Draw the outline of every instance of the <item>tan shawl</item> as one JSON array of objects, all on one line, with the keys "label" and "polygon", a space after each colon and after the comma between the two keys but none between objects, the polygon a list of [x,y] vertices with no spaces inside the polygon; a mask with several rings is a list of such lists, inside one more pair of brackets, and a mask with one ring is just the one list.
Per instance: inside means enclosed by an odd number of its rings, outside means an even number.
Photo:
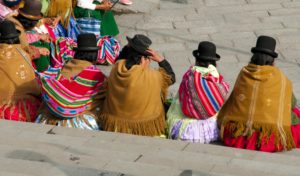
[{"label": "tan shawl", "polygon": [[165,114],[162,99],[166,98],[166,91],[171,82],[171,78],[165,73],[163,69],[159,71],[144,67],[139,65],[134,65],[129,71],[125,66],[125,60],[119,60],[112,69],[109,78],[108,76],[106,98],[103,104],[102,112],[100,116],[104,130],[141,135],[152,136],[160,135],[164,133],[165,125]]},{"label": "tan shawl", "polygon": [[286,150],[294,147],[294,144],[291,132],[291,108],[292,88],[292,84],[282,72],[278,68],[271,66],[259,66],[250,64],[243,68],[236,81],[234,89],[229,98],[220,111],[218,117],[218,122],[221,127],[221,137],[223,137],[224,127],[228,124],[233,137],[244,136],[251,136],[253,132],[259,132],[260,135],[258,143],[259,145],[263,136],[268,138],[271,134],[275,134],[276,145],[282,144]]},{"label": "tan shawl", "polygon": [[[19,100],[25,99],[40,95],[40,89],[36,80],[34,72],[30,66],[24,59],[21,54],[17,50],[19,47],[25,55],[30,59],[30,56],[23,50],[20,44],[11,45],[5,44],[0,44],[0,81],[1,79],[0,88],[0,105],[7,104],[11,104]],[[31,60],[28,61],[31,62]]]}]

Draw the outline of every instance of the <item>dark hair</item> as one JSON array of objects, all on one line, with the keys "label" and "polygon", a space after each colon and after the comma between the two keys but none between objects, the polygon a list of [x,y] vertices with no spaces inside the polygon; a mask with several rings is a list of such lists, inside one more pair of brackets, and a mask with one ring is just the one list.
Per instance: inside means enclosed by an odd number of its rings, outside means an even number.
[{"label": "dark hair", "polygon": [[118,58],[116,60],[124,59],[126,60],[126,64],[125,65],[128,70],[134,65],[140,64],[141,60],[141,59],[144,55],[141,54],[136,51],[131,47],[126,45],[126,46],[123,47]]},{"label": "dark hair", "polygon": [[16,38],[4,39],[0,39],[0,43],[11,44],[20,44],[20,40],[19,37],[14,37]]},{"label": "dark hair", "polygon": [[35,27],[38,22],[38,20],[32,20],[27,18],[20,14],[16,17],[23,26],[25,30],[30,30]]},{"label": "dark hair", "polygon": [[260,65],[273,65],[274,61],[274,58],[272,56],[262,53],[254,53],[252,57],[250,62],[251,64]]},{"label": "dark hair", "polygon": [[211,61],[197,60],[196,58],[196,66],[198,66],[208,68],[208,67],[210,64],[215,66],[216,68],[216,61],[211,60]]},{"label": "dark hair", "polygon": [[86,60],[92,62],[96,61],[97,60],[98,52],[99,51],[76,51],[74,57],[76,59],[82,60]]}]

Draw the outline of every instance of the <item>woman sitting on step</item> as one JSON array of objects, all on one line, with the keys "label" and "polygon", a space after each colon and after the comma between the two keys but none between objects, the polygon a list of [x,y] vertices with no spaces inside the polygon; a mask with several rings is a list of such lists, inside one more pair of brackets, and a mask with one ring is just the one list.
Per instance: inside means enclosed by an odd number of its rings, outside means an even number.
[{"label": "woman sitting on step", "polygon": [[[77,0],[77,5],[74,9],[74,13],[77,20],[81,20],[86,18],[91,19],[95,19],[101,22],[100,28],[98,30],[98,34],[99,32],[101,36],[109,35],[110,36],[116,36],[119,34],[119,30],[112,12],[111,10],[112,4],[109,0]],[[89,23],[89,20],[87,20],[86,23]],[[90,24],[91,27],[94,24]],[[93,29],[91,30],[95,30],[97,29]]]},{"label": "woman sitting on step", "polygon": [[[118,60],[112,69],[107,81],[106,95],[100,117],[103,126],[103,130],[117,132],[149,136],[159,136],[165,133],[165,113],[163,103],[166,99],[168,87],[175,82],[175,75],[169,63],[158,55],[155,51],[149,48],[152,42],[149,38],[143,35],[136,35],[132,38],[127,37],[128,43],[122,50]],[[151,60],[158,62],[160,67],[159,70],[155,70],[150,67]]]},{"label": "woman sitting on step", "polygon": [[210,42],[204,41],[199,44],[198,49],[193,52],[193,54],[196,59],[196,64],[189,69],[184,75],[177,95],[173,101],[167,114],[168,130],[169,139],[179,139],[185,141],[205,143],[209,143],[218,139],[219,135],[219,131],[217,125],[217,119],[216,117],[219,110],[223,104],[229,89],[229,85],[224,81],[222,76],[219,73],[216,67],[216,62],[221,58],[216,52],[216,48],[214,44]]},{"label": "woman sitting on step", "polygon": [[78,47],[74,49],[76,50],[74,58],[68,62],[61,68],[50,68],[46,71],[40,74],[42,89],[42,96],[44,101],[44,105],[36,120],[37,123],[49,124],[53,125],[71,127],[92,130],[99,130],[98,119],[95,114],[99,114],[100,101],[96,98],[100,93],[101,88],[106,77],[95,64],[100,47],[97,46],[96,37],[94,34],[80,34],[78,37]]},{"label": "woman sitting on step", "polygon": [[267,36],[260,36],[257,41],[256,46],[251,49],[253,55],[249,64],[242,69],[236,81],[235,86],[229,98],[221,109],[218,116],[218,123],[221,129],[221,137],[225,145],[233,147],[270,152],[289,150],[296,147],[300,147],[300,127],[299,110],[296,106],[296,100],[292,92],[292,83],[278,68],[274,66],[274,59],[279,55],[275,52],[276,40]]},{"label": "woman sitting on step", "polygon": [[[0,22],[0,81],[1,79],[0,88],[0,119],[5,119],[10,120],[32,122],[34,121],[41,102],[39,98],[40,94],[40,88],[37,81],[35,77],[35,73],[32,69],[31,62],[31,58],[24,48],[24,46],[20,44],[20,31],[16,30],[15,24],[7,20]],[[24,59],[27,58],[28,60]]]}]

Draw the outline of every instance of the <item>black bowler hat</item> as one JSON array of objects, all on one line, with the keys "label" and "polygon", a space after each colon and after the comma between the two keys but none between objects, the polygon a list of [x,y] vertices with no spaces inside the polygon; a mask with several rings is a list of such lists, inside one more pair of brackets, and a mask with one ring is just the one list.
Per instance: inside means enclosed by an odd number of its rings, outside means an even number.
[{"label": "black bowler hat", "polygon": [[220,56],[216,53],[216,48],[215,44],[212,43],[208,41],[202,41],[204,42],[200,42],[198,46],[198,50],[194,50],[193,52],[193,56],[197,59],[202,60],[212,61],[210,60],[216,61],[220,60]]},{"label": "black bowler hat", "polygon": [[77,44],[78,44],[76,48],[74,48],[74,50],[79,51],[96,51],[100,49],[100,46],[97,46],[97,42],[95,34],[89,33],[82,33],[84,34],[79,34],[77,40]]},{"label": "black bowler hat", "polygon": [[33,20],[40,20],[42,17],[41,11],[42,7],[41,1],[39,0],[25,0],[25,3],[23,8],[19,9],[19,13],[26,18]]},{"label": "black bowler hat", "polygon": [[147,36],[140,34],[135,35],[133,38],[128,37],[128,36],[126,37],[130,46],[135,50],[140,53],[147,56],[150,55],[147,51],[149,48],[149,47],[152,43],[152,42]]},{"label": "black bowler hat", "polygon": [[277,58],[278,56],[278,55],[275,51],[276,44],[276,40],[274,38],[267,36],[259,36],[256,43],[256,47],[253,47],[251,50],[252,53],[263,53],[272,56],[273,58]]},{"label": "black bowler hat", "polygon": [[12,39],[13,38],[19,37],[19,36],[21,32],[18,30],[16,28],[15,24],[13,22],[5,20],[5,21],[0,22],[0,40]]}]

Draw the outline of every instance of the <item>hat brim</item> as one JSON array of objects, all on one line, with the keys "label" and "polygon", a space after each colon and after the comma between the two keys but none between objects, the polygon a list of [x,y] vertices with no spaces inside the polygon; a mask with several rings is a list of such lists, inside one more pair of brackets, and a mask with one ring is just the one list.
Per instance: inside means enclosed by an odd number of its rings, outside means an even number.
[{"label": "hat brim", "polygon": [[136,51],[141,54],[146,56],[150,56],[151,54],[146,51],[143,51],[136,47],[133,42],[132,40],[133,39],[127,36],[126,37],[126,38],[130,46]]},{"label": "hat brim", "polygon": [[215,57],[206,56],[200,55],[201,54],[197,51],[199,50],[194,50],[193,52],[193,56],[197,59],[199,59],[211,61],[211,60],[215,61],[219,61],[221,57],[220,56],[220,55],[216,53]]},{"label": "hat brim", "polygon": [[39,20],[43,18],[42,14],[41,14],[38,16],[30,15],[25,13],[20,10],[19,9],[19,13],[26,18],[30,19],[31,20]]},{"label": "hat brim", "polygon": [[16,29],[17,33],[12,33],[8,35],[4,36],[1,36],[0,34],[0,39],[3,39],[1,40],[5,39],[4,40],[14,38],[19,37],[21,33],[18,29],[17,31]]},{"label": "hat brim", "polygon": [[73,50],[76,51],[96,51],[102,48],[99,46],[96,47],[74,47]]},{"label": "hat brim", "polygon": [[278,53],[277,53],[273,51],[268,49],[262,48],[253,47],[251,50],[252,53],[257,53],[258,52],[266,54],[271,56],[275,58],[279,57],[278,56]]}]

